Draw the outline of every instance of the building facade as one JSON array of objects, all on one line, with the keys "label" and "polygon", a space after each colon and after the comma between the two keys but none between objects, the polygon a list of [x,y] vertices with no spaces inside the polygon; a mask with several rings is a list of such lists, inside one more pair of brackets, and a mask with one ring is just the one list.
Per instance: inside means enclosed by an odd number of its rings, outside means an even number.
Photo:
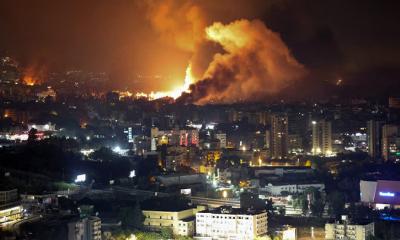
[{"label": "building facade", "polygon": [[68,225],[68,240],[101,240],[101,219],[97,217],[88,217],[90,218],[85,218],[69,222]]},{"label": "building facade", "polygon": [[361,202],[377,209],[392,208],[400,208],[400,181],[376,180],[360,180],[360,198]]},{"label": "building facade", "polygon": [[14,190],[4,191],[0,191],[0,228],[7,227],[8,225],[13,223],[22,219],[23,208],[19,200],[18,190],[16,189],[12,189]]},{"label": "building facade", "polygon": [[382,126],[382,157],[384,161],[395,160],[400,158],[400,144],[399,127],[398,125],[386,124]]},{"label": "building facade", "polygon": [[354,223],[348,220],[346,216],[342,216],[342,220],[334,223],[327,223],[325,226],[325,240],[340,240],[344,239],[359,240],[367,240],[370,236],[374,236],[374,223]]},{"label": "building facade", "polygon": [[367,127],[368,135],[367,133],[368,143],[368,152],[369,156],[373,158],[377,158],[381,156],[381,148],[382,128],[382,122],[373,120],[371,120],[367,122]]},{"label": "building facade", "polygon": [[288,193],[292,194],[297,193],[301,193],[308,189],[313,188],[317,189],[319,191],[324,191],[325,187],[326,186],[322,183],[290,183],[284,184],[286,183],[274,184],[270,183],[265,186],[266,187],[260,188],[260,191],[264,191],[270,194],[275,196],[279,196],[283,194],[284,193]]},{"label": "building facade", "polygon": [[196,214],[196,236],[200,238],[205,237],[221,240],[225,239],[234,240],[251,240],[259,236],[265,235],[267,232],[267,213],[264,211],[250,211],[242,209],[236,209],[228,207],[221,207],[211,211],[204,211]]},{"label": "building facade", "polygon": [[143,214],[145,217],[144,223],[144,227],[150,230],[155,231],[159,231],[163,228],[170,228],[173,232],[174,235],[187,236],[193,236],[195,227],[195,214],[199,211],[205,209],[200,207],[198,208],[191,208],[179,210],[161,210],[153,209],[155,210],[150,209],[142,210]]},{"label": "building facade", "polygon": [[270,141],[271,157],[274,159],[283,159],[287,157],[288,153],[288,118],[286,114],[275,114],[271,116],[271,143]]},{"label": "building facade", "polygon": [[312,124],[312,154],[315,155],[321,155],[328,156],[332,155],[332,137],[331,122],[325,120],[321,120],[319,121],[313,121]]},{"label": "building facade", "polygon": [[227,145],[227,143],[226,134],[224,133],[217,133],[216,135],[215,133],[215,138],[219,140],[220,144],[220,148],[223,149],[225,149]]}]

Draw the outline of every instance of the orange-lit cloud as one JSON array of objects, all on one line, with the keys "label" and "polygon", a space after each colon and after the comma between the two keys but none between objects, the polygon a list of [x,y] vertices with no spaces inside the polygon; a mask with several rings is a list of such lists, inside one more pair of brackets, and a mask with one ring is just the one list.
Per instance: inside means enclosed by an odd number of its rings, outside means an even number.
[{"label": "orange-lit cloud", "polygon": [[148,1],[148,17],[153,27],[160,35],[161,39],[185,51],[194,52],[197,50],[197,45],[204,39],[205,35],[204,30],[206,26],[204,15],[201,8],[190,1],[180,1],[168,0],[162,1],[157,0],[153,1]]},{"label": "orange-lit cloud", "polygon": [[226,53],[216,53],[204,75],[203,80],[199,81],[191,87],[191,92],[189,99],[198,104],[204,104],[212,102],[217,103],[229,103],[241,101],[254,101],[261,100],[268,96],[277,93],[295,81],[303,77],[307,72],[304,66],[299,63],[291,54],[290,51],[279,35],[269,29],[260,21],[238,20],[226,25],[218,22],[210,26],[205,29],[208,39],[221,45]]}]

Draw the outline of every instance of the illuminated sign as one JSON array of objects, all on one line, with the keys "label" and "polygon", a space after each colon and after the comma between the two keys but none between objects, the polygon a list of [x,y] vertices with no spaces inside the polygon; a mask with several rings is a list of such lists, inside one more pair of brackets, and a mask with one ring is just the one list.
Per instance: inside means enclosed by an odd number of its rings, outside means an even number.
[{"label": "illuminated sign", "polygon": [[191,189],[189,188],[187,189],[181,189],[180,191],[182,195],[191,195]]},{"label": "illuminated sign", "polygon": [[389,192],[379,192],[379,195],[385,197],[394,197],[395,195],[395,193]]},{"label": "illuminated sign", "polygon": [[81,182],[85,182],[86,180],[86,174],[80,174],[82,175],[78,175],[75,180],[76,183]]}]

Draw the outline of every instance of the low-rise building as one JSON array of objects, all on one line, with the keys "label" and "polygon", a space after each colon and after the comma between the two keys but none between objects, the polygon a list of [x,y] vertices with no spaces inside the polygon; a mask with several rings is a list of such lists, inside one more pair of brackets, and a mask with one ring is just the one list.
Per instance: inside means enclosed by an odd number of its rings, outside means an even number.
[{"label": "low-rise building", "polygon": [[176,208],[172,206],[167,206],[159,205],[161,206],[147,207],[142,207],[142,212],[145,217],[144,223],[144,227],[152,231],[159,231],[163,228],[168,228],[172,229],[174,235],[187,236],[193,236],[195,227],[195,216],[198,211],[204,210],[204,207],[189,207],[191,206]]},{"label": "low-rise building", "polygon": [[168,175],[160,175],[156,177],[157,181],[162,185],[167,187],[171,186],[182,185],[201,184],[205,184],[206,182],[206,175],[204,174],[170,174]]},{"label": "low-rise building", "polygon": [[294,182],[287,183],[281,182],[278,182],[274,183],[269,183],[263,187],[259,188],[261,192],[265,192],[272,195],[277,196],[279,196],[285,193],[292,194],[297,193],[301,193],[308,189],[313,188],[317,189],[319,191],[324,191],[325,187],[326,186],[322,183],[316,182],[293,183]]},{"label": "low-rise building", "polygon": [[386,207],[390,207],[397,208],[400,206],[400,181],[378,180],[360,180],[360,198],[361,202],[368,205],[378,209],[382,209]]},{"label": "low-rise building", "polygon": [[89,218],[85,218],[72,221],[68,223],[68,240],[101,240],[101,219],[97,217],[87,217]]},{"label": "low-rise building", "polygon": [[284,176],[290,174],[302,174],[306,175],[311,174],[315,171],[310,167],[296,166],[265,166],[261,167],[253,167],[255,176],[258,177],[261,175],[271,175]]},{"label": "low-rise building", "polygon": [[196,214],[196,237],[223,240],[223,239],[236,240],[251,240],[259,236],[265,235],[267,232],[267,213],[264,211],[255,210],[237,209],[229,207],[222,207],[209,211],[203,211]]},{"label": "low-rise building", "polygon": [[343,239],[360,240],[367,240],[370,236],[374,236],[374,222],[368,222],[360,223],[362,222],[355,223],[357,222],[351,222],[346,216],[342,216],[342,220],[332,223],[327,223],[325,226],[325,240],[339,240]]},{"label": "low-rise building", "polygon": [[13,190],[4,191],[0,191],[0,228],[8,227],[6,226],[22,219],[23,208],[19,200],[18,190],[17,189],[13,189]]}]

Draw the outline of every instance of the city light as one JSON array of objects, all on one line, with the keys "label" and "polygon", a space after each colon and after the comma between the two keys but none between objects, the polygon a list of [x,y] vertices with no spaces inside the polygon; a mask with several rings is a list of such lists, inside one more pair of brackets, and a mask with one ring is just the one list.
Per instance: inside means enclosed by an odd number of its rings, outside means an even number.
[{"label": "city light", "polygon": [[222,197],[225,198],[229,197],[228,196],[228,193],[225,189],[222,193]]},{"label": "city light", "polygon": [[385,197],[395,197],[395,193],[391,192],[379,192],[379,195]]},{"label": "city light", "polygon": [[79,183],[87,181],[86,180],[86,174],[80,174],[79,176],[78,174],[75,180],[75,183]]}]

